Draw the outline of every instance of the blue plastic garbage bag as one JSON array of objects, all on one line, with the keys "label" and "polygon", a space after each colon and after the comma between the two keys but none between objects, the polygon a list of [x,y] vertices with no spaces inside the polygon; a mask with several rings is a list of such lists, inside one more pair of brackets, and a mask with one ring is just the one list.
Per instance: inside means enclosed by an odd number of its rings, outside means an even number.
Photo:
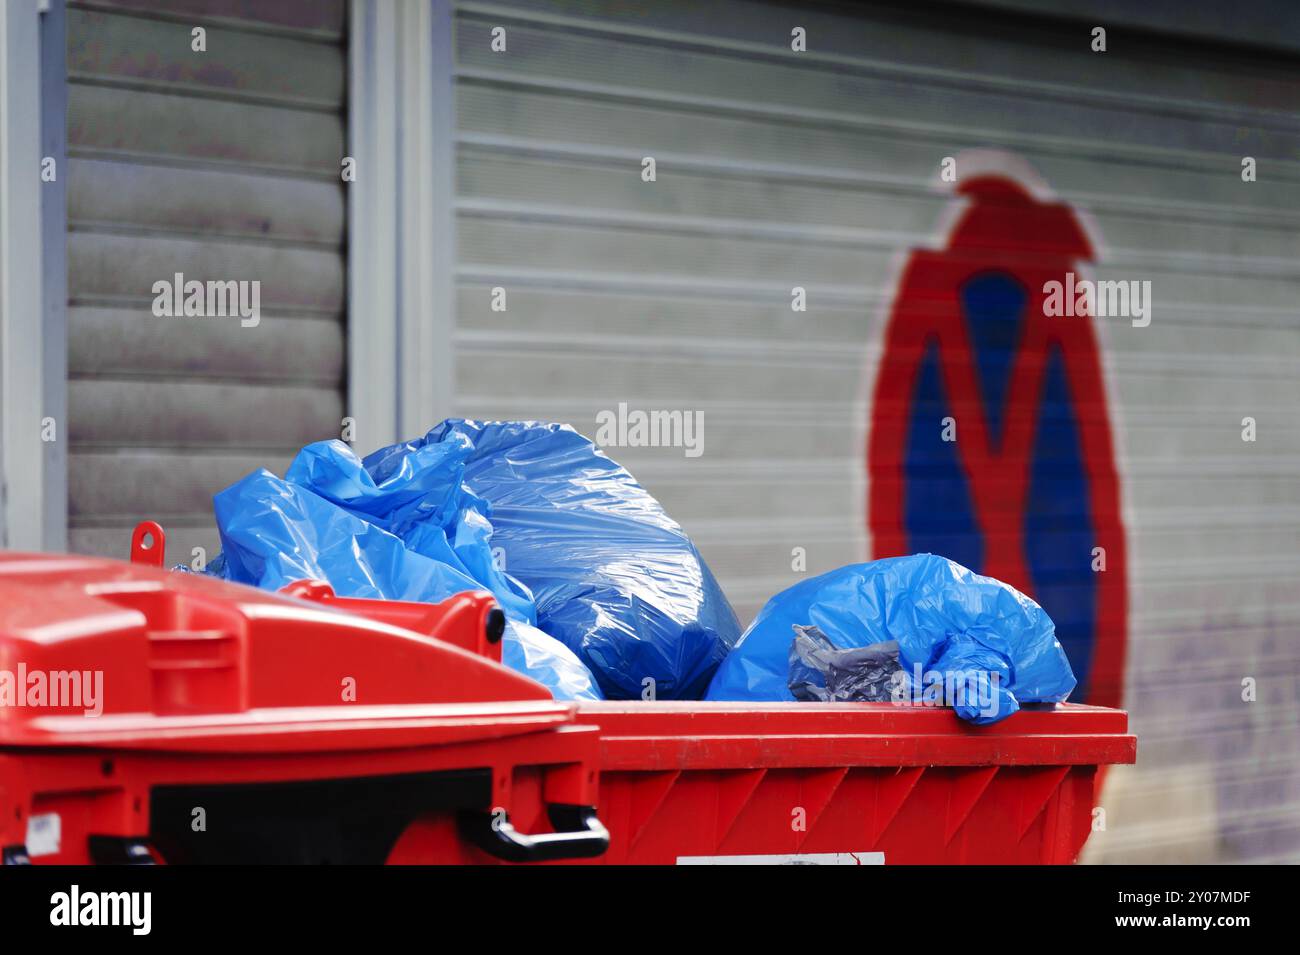
[{"label": "blue plastic garbage bag", "polygon": [[639,700],[650,686],[656,699],[700,699],[718,664],[740,636],[735,614],[693,543],[648,492],[625,470],[568,425],[527,422],[479,422],[451,419],[430,431],[424,438],[378,451],[365,460],[377,479],[445,446],[472,445],[461,479],[468,494],[489,502],[493,549],[500,549],[508,575],[530,590],[535,602],[537,627],[569,646],[590,668],[607,698]]},{"label": "blue plastic garbage bag", "polygon": [[557,700],[600,700],[602,696],[589,670],[567,646],[528,623],[508,619],[506,631],[502,640],[502,662],[507,666],[546,686]]},{"label": "blue plastic garbage bag", "polygon": [[974,723],[993,723],[1015,713],[1023,702],[1064,702],[1076,682],[1051,618],[1037,603],[1003,582],[976,574],[951,560],[927,553],[843,567],[793,586],[770,599],[717,672],[706,697],[711,700],[792,700],[789,658],[796,627],[814,626],[840,649],[864,647],[885,641],[897,641],[904,680],[899,683],[904,701],[952,705],[960,717]]},{"label": "blue plastic garbage bag", "polygon": [[508,616],[503,642],[503,662],[547,686],[558,699],[601,699],[593,677],[572,651],[533,626],[537,617],[529,590],[496,568],[492,561],[490,507],[465,489],[459,480],[472,445],[463,439],[429,447],[383,470],[371,470],[341,441],[322,442],[303,448],[282,479],[261,468],[214,497],[214,510],[224,552],[207,568],[217,577],[274,590],[300,579],[325,579],[339,596],[435,602],[467,590],[490,589]]}]

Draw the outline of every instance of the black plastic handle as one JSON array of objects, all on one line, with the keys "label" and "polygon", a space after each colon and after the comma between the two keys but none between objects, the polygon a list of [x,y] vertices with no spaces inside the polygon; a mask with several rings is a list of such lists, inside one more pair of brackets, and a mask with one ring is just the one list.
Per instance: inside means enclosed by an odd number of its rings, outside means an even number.
[{"label": "black plastic handle", "polygon": [[492,813],[463,811],[459,816],[460,831],[467,840],[494,857],[511,862],[538,862],[599,856],[607,850],[610,838],[608,831],[598,818],[594,807],[562,804],[550,804],[547,813],[556,832],[533,835],[524,834],[514,828],[507,815],[499,819]]}]

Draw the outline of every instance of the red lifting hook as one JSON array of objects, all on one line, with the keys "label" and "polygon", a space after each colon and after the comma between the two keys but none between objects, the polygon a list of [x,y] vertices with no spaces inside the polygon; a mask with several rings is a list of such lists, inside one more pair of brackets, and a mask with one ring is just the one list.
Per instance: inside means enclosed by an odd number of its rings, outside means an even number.
[{"label": "red lifting hook", "polygon": [[131,563],[163,567],[165,560],[165,534],[160,524],[150,519],[139,523],[133,531],[129,558]]}]

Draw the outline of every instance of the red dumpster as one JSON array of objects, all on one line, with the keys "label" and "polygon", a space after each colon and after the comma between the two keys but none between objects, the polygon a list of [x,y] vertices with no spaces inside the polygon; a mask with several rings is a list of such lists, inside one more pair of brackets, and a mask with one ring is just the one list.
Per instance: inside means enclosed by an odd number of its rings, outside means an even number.
[{"label": "red dumpster", "polygon": [[374,604],[374,615],[429,627],[427,634],[197,575],[91,558],[0,555],[0,850],[6,863],[169,862],[382,862],[389,859],[420,860],[398,850],[408,829],[436,859],[437,835],[454,847],[483,845],[485,859],[543,860],[603,852],[609,838],[594,814],[598,730],[575,724],[573,704],[555,702],[543,687],[466,648],[499,640],[501,620],[490,594],[464,594],[437,606]]},{"label": "red dumpster", "polygon": [[889,704],[676,703],[583,703],[578,721],[601,728],[600,812],[613,837],[602,861],[618,863],[781,861],[827,863],[1073,863],[1091,831],[1095,779],[1099,765],[1134,762],[1136,745],[1123,711],[1071,704],[1026,709],[993,726],[969,726],[947,709]]},{"label": "red dumpster", "polygon": [[[0,845],[8,862],[166,861],[507,862],[579,860],[614,863],[766,861],[873,863],[1074,861],[1090,830],[1097,766],[1135,760],[1135,743],[1121,711],[1069,705],[1026,710],[992,727],[970,727],[942,709],[874,704],[563,703],[498,663],[501,616],[487,594],[464,594],[438,605],[335,598],[323,584],[294,585],[295,599],[191,575],[104,560],[10,555],[0,559],[0,674],[21,675],[26,698],[0,707]],[[45,702],[30,697],[32,675],[44,675]]]}]

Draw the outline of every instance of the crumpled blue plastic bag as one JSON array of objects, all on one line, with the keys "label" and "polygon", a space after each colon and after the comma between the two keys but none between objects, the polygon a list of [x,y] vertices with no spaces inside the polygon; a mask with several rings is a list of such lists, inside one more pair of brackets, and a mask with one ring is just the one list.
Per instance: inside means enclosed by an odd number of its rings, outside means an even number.
[{"label": "crumpled blue plastic bag", "polygon": [[1004,582],[977,574],[948,559],[926,553],[843,567],[793,586],[770,599],[717,672],[706,696],[710,700],[791,700],[788,659],[796,625],[814,625],[839,648],[846,649],[892,640],[898,641],[905,701],[952,705],[961,718],[980,725],[1010,717],[1024,702],[1063,702],[1077,683],[1050,617],[1037,603]]},{"label": "crumpled blue plastic bag", "polygon": [[502,640],[502,662],[507,666],[546,686],[557,700],[600,700],[602,696],[589,670],[568,647],[529,624],[507,618],[507,628]]},{"label": "crumpled blue plastic bag", "polygon": [[309,445],[298,454],[282,479],[261,468],[215,496],[214,510],[224,552],[207,568],[213,575],[275,591],[301,578],[326,580],[339,596],[435,602],[468,590],[490,590],[508,615],[503,642],[503,663],[546,685],[557,699],[601,699],[590,672],[571,650],[536,628],[536,611],[529,590],[493,565],[489,505],[461,484],[465,461],[473,449],[467,438],[459,437],[409,454],[360,461],[347,445],[337,440]]},{"label": "crumpled blue plastic bag", "polygon": [[451,419],[432,429],[424,438],[377,452],[366,459],[377,480],[447,446],[471,445],[460,479],[470,496],[490,503],[491,547],[501,551],[509,577],[525,586],[534,597],[537,627],[570,647],[592,671],[605,695],[612,699],[640,699],[651,689],[655,699],[700,699],[718,665],[739,637],[740,628],[732,608],[693,543],[650,494],[625,470],[568,425],[527,422],[480,422]]}]

